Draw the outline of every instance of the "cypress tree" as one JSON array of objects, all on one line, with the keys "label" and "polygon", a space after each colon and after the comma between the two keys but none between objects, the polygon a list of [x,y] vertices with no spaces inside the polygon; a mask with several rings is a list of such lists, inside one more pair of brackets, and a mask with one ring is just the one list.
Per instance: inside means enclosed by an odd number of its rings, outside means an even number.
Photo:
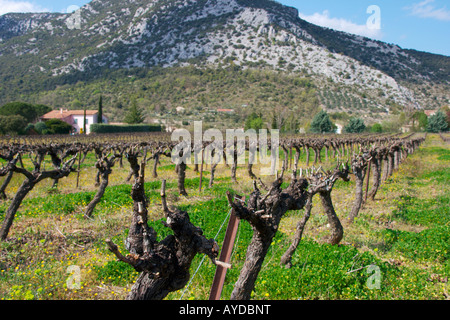
[{"label": "cypress tree", "polygon": [[145,118],[142,112],[137,105],[136,101],[133,101],[133,102],[127,113],[125,117],[124,122],[130,124],[139,124],[144,122]]},{"label": "cypress tree", "polygon": [[102,97],[101,95],[99,99],[98,112],[98,116],[97,123],[101,124],[102,122],[103,124],[103,108],[102,101]]},{"label": "cypress tree", "polygon": [[83,126],[83,134],[86,134],[86,105],[84,108]]}]

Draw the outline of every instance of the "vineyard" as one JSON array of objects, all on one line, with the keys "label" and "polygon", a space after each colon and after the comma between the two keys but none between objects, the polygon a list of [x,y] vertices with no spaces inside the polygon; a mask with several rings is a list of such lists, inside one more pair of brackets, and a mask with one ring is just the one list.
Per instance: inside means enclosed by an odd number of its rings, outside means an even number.
[{"label": "vineyard", "polygon": [[[234,300],[361,299],[449,299],[450,252],[449,171],[450,152],[448,136],[419,134],[403,135],[312,135],[282,136],[279,145],[280,164],[274,175],[268,175],[261,164],[238,164],[238,156],[250,157],[251,144],[247,142],[244,154],[238,154],[236,145],[223,144],[220,155],[215,141],[191,146],[192,158],[201,159],[200,164],[171,161],[175,152],[182,160],[189,155],[164,133],[153,134],[0,138],[0,298],[5,299],[61,299],[208,300],[217,267],[226,268],[227,272],[221,298]],[[227,224],[232,214],[240,221],[229,262],[219,261]]]}]

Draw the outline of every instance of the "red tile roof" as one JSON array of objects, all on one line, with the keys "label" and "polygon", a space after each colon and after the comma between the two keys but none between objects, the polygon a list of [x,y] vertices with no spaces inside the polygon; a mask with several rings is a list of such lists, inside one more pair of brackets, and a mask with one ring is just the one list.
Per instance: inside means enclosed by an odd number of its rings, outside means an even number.
[{"label": "red tile roof", "polygon": [[[63,119],[73,115],[84,115],[84,110],[63,110],[59,109],[61,110],[54,110],[46,114],[41,117],[43,119]],[[94,115],[98,113],[98,111],[94,110],[86,110],[86,115]]]},{"label": "red tile roof", "polygon": [[424,110],[424,113],[428,116],[434,115],[437,111],[438,110]]}]

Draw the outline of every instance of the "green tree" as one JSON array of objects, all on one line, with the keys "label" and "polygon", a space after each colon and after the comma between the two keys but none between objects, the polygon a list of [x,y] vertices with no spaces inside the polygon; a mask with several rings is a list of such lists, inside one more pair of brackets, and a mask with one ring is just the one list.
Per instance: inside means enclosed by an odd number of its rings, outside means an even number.
[{"label": "green tree", "polygon": [[[422,111],[418,111],[414,113],[412,117],[414,127],[419,130],[426,130],[426,129],[428,125],[428,116]],[[416,124],[416,120],[417,122],[417,127]]]},{"label": "green tree", "polygon": [[360,133],[364,131],[366,129],[366,125],[365,125],[363,120],[359,118],[352,118],[348,121],[350,122],[344,127],[344,131],[347,133]]},{"label": "green tree", "polygon": [[37,117],[37,114],[35,109],[33,105],[28,103],[20,102],[13,102],[5,104],[1,107],[0,108],[0,115],[9,116],[15,115],[19,115],[26,119],[27,123],[35,121]]},{"label": "green tree", "polygon": [[77,110],[81,109],[82,105],[82,104],[79,100],[75,98],[71,103],[71,108],[75,110]]},{"label": "green tree", "polygon": [[98,110],[98,114],[97,123],[103,123],[103,107],[102,96],[100,96],[99,101]]},{"label": "green tree", "polygon": [[381,124],[377,123],[372,126],[370,131],[373,133],[381,133],[383,132],[383,128]]},{"label": "green tree", "polygon": [[274,115],[273,115],[271,123],[271,129],[278,129],[277,126],[276,116]]},{"label": "green tree", "polygon": [[37,117],[40,117],[46,114],[47,113],[52,111],[52,108],[46,105],[40,104],[38,104],[33,106],[36,112]]},{"label": "green tree", "polygon": [[142,112],[142,111],[137,105],[136,101],[133,101],[133,102],[127,113],[125,117],[124,122],[130,124],[139,124],[144,122],[145,118]]},{"label": "green tree", "polygon": [[262,129],[263,127],[263,121],[261,117],[255,113],[252,113],[247,119],[245,123],[245,130],[251,129],[258,130]]},{"label": "green tree", "polygon": [[310,126],[310,131],[313,133],[332,133],[334,130],[334,126],[330,119],[329,115],[323,110],[314,116]]},{"label": "green tree", "polygon": [[437,133],[447,131],[448,127],[448,123],[447,123],[445,114],[440,110],[438,112],[433,115],[429,117],[427,129],[427,132],[433,133]]},{"label": "green tree", "polygon": [[0,133],[3,134],[18,134],[22,133],[22,132],[27,125],[27,121],[23,116],[19,115],[10,115],[6,116],[4,115],[0,115]]}]

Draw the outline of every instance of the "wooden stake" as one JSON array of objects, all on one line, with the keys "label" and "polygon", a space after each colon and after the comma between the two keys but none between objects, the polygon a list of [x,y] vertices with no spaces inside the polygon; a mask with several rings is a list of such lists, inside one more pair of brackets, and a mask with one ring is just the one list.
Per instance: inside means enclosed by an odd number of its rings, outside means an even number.
[{"label": "wooden stake", "polygon": [[81,160],[81,156],[82,152],[80,151],[82,150],[80,147],[79,156],[78,163],[77,178],[76,188],[78,189],[79,187],[79,180],[80,174]]},{"label": "wooden stake", "polygon": [[204,162],[204,149],[202,149],[201,159],[200,174],[199,191],[200,193],[202,189],[203,168]]},{"label": "wooden stake", "polygon": [[[220,255],[219,259],[220,263],[217,263],[217,266],[213,282],[210,293],[209,300],[220,300],[221,295],[228,267],[231,267],[230,260],[235,241],[238,228],[240,220],[236,217],[234,208],[232,210],[225,236]],[[235,196],[245,202],[245,197]]]}]

